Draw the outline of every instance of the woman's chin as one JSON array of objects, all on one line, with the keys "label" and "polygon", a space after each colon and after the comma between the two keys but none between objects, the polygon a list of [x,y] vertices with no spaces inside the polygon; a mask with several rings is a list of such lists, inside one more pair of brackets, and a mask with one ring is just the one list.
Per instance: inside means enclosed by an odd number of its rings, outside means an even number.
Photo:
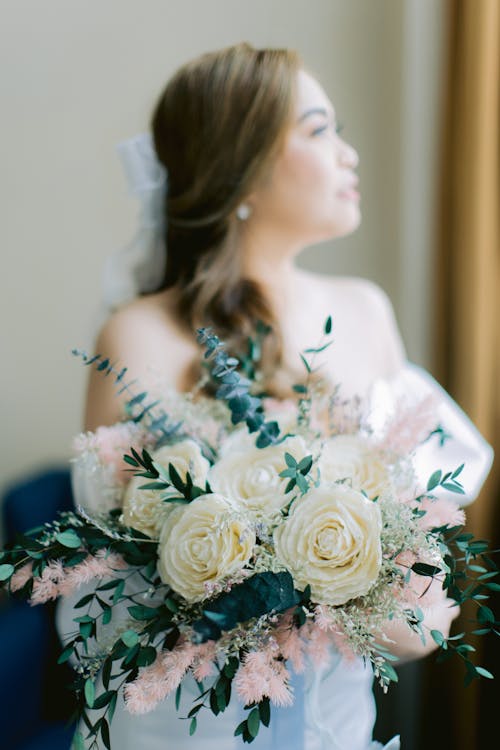
[{"label": "woman's chin", "polygon": [[322,240],[338,238],[348,235],[355,231],[361,225],[361,214],[359,207],[355,206],[353,210],[345,213],[334,221],[330,220],[325,228],[325,231]]}]

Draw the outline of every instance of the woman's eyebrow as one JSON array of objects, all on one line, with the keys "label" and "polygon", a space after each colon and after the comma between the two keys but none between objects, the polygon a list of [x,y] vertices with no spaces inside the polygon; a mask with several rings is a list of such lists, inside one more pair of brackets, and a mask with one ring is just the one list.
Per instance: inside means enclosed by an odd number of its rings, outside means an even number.
[{"label": "woman's eyebrow", "polygon": [[[312,114],[321,114],[328,118],[329,113],[326,108],[319,107],[315,107],[308,110],[301,114],[297,121],[299,123]],[[332,113],[333,116],[333,110]]]}]

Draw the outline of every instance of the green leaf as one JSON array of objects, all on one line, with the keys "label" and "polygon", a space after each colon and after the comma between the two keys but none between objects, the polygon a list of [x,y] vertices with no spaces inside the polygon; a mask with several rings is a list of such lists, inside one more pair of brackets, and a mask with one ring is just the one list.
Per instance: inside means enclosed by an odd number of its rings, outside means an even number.
[{"label": "green leaf", "polygon": [[175,705],[176,711],[179,711],[180,702],[182,689],[182,683],[179,683],[175,693]]},{"label": "green leaf", "polygon": [[482,676],[489,679],[494,679],[494,675],[492,673],[485,669],[479,666],[476,666],[476,672],[480,674]]},{"label": "green leaf", "polygon": [[313,457],[312,455],[308,455],[301,460],[298,465],[298,470],[304,475],[306,475],[310,470],[312,466],[313,461]]},{"label": "green leaf", "polygon": [[71,749],[72,750],[86,750],[84,739],[82,734],[79,730],[74,734],[72,742]]},{"label": "green leaf", "polygon": [[294,468],[297,467],[297,462],[293,456],[289,453],[287,452],[286,451],[284,455],[286,463],[290,468]]},{"label": "green leaf", "polygon": [[113,604],[117,604],[117,603],[122,596],[124,591],[125,585],[125,581],[124,579],[120,579],[117,584],[113,595],[113,599],[112,600]]},{"label": "green leaf", "polygon": [[103,610],[102,619],[102,624],[105,625],[109,624],[112,618],[112,609],[111,607],[107,607]]},{"label": "green leaf", "polygon": [[495,616],[493,612],[490,608],[485,606],[481,606],[477,613],[477,619],[480,623],[484,624],[489,623],[495,623]]},{"label": "green leaf", "polygon": [[121,634],[121,640],[126,646],[130,648],[134,646],[139,641],[139,637],[136,631],[130,629]]},{"label": "green leaf", "polygon": [[324,326],[324,333],[328,335],[331,333],[332,327],[332,320],[331,316],[328,316]]},{"label": "green leaf", "polygon": [[435,642],[438,646],[443,646],[446,640],[442,633],[438,630],[431,630],[431,636]]},{"label": "green leaf", "polygon": [[272,610],[280,612],[299,603],[300,596],[293,586],[293,580],[290,574],[285,571],[277,573],[267,571],[249,576],[245,581],[232,587],[231,591],[221,594],[207,605],[203,612],[203,617],[193,623],[194,630],[198,633],[201,643],[211,638],[217,639],[221,630],[231,630],[238,622],[243,622],[254,617],[258,617]]},{"label": "green leaf", "polygon": [[300,355],[301,359],[305,367],[307,372],[310,374],[312,371],[310,365],[306,359],[301,353]]},{"label": "green leaf", "polygon": [[4,581],[10,578],[13,574],[15,570],[14,566],[10,564],[3,564],[1,565],[0,566],[0,581]]},{"label": "green leaf", "polygon": [[458,494],[465,494],[465,493],[464,489],[459,485],[455,485],[447,482],[442,485],[442,486],[449,491],[454,492]]},{"label": "green leaf", "polygon": [[111,750],[110,738],[109,727],[108,721],[103,717],[102,722],[100,729],[103,742],[107,749],[107,750]]},{"label": "green leaf", "polygon": [[152,646],[145,646],[140,649],[136,662],[138,667],[145,667],[151,665],[155,660],[157,656],[156,649]]},{"label": "green leaf", "polygon": [[90,593],[81,598],[74,606],[74,609],[81,608],[93,600],[95,594],[91,593]]},{"label": "green leaf", "polygon": [[195,715],[191,720],[189,730],[189,735],[191,736],[196,732],[197,724],[197,719]]},{"label": "green leaf", "polygon": [[68,530],[61,532],[56,535],[56,540],[62,545],[69,548],[78,548],[81,544],[81,540],[73,529],[68,529]]},{"label": "green leaf", "polygon": [[417,562],[412,565],[411,568],[412,571],[419,575],[431,577],[441,572],[441,568],[431,565],[425,563]]},{"label": "green leaf", "polygon": [[441,470],[436,470],[431,476],[428,481],[427,487],[427,491],[431,491],[436,487],[438,486],[441,479],[442,474]]},{"label": "green leaf", "polygon": [[73,653],[73,646],[71,645],[72,646],[67,646],[63,651],[57,660],[57,664],[62,664],[69,660],[69,659]]},{"label": "green leaf", "polygon": [[108,705],[116,691],[111,691],[107,690],[96,698],[95,698],[93,706],[94,709],[99,709],[104,707]]},{"label": "green leaf", "polygon": [[129,613],[134,619],[142,621],[155,618],[159,613],[159,609],[157,608],[148,607],[143,605],[136,605],[127,608]]},{"label": "green leaf", "polygon": [[261,723],[265,725],[263,726],[269,727],[270,721],[270,702],[269,698],[265,698],[260,701],[258,705]]},{"label": "green leaf", "polygon": [[85,682],[84,688],[84,692],[86,703],[89,708],[93,708],[95,696],[95,688],[93,680],[89,677]]},{"label": "green leaf", "polygon": [[111,699],[108,710],[108,715],[110,724],[112,722],[116,707],[117,702],[118,692],[115,690],[112,698]]},{"label": "green leaf", "polygon": [[250,712],[247,719],[247,726],[250,734],[254,739],[257,735],[260,727],[260,717],[259,708],[255,706]]}]

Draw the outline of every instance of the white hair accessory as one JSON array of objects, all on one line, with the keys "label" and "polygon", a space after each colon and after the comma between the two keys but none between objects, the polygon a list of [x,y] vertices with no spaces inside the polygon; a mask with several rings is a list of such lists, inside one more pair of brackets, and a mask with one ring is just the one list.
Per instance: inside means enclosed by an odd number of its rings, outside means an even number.
[{"label": "white hair accessory", "polygon": [[154,291],[158,288],[165,271],[166,257],[165,237],[166,223],[165,201],[168,184],[168,174],[164,166],[158,161],[150,133],[142,133],[118,144],[117,148],[125,171],[130,191],[140,202],[139,225],[135,235],[130,243],[114,252],[107,259],[103,272],[103,292],[105,305],[111,310],[134,298],[140,293]]}]

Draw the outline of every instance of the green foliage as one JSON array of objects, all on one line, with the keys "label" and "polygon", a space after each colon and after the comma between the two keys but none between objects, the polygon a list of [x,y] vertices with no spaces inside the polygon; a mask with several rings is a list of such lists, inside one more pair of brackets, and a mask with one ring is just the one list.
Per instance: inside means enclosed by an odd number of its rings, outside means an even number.
[{"label": "green foliage", "polygon": [[[333,342],[329,341],[324,342],[325,337],[330,336],[332,331],[332,319],[329,315],[324,324],[323,331],[323,335],[317,347],[311,347],[307,348],[300,355],[303,364],[307,374],[305,382],[293,385],[293,390],[299,395],[298,406],[299,410],[298,419],[298,424],[310,425],[310,414],[312,405],[311,382],[311,375],[317,371],[314,365],[317,355],[329,348]],[[305,355],[312,355],[310,361]]]},{"label": "green foliage", "polygon": [[262,448],[277,442],[279,435],[279,427],[277,422],[265,423],[264,409],[261,397],[250,394],[251,380],[240,375],[236,370],[239,364],[239,360],[228,355],[224,350],[224,345],[214,333],[211,328],[198,328],[197,333],[197,341],[205,347],[204,358],[212,361],[211,374],[212,379],[220,384],[215,393],[216,398],[226,402],[230,410],[232,424],[236,425],[241,422],[245,422],[250,433],[258,432],[256,443],[257,447]]},{"label": "green foliage", "polygon": [[287,572],[274,573],[269,571],[265,571],[251,576],[241,583],[232,587],[231,591],[220,595],[204,608],[202,617],[194,622],[193,628],[198,635],[200,643],[212,639],[217,640],[223,630],[227,631],[233,628],[238,624],[271,612],[281,612],[297,604],[300,600],[300,594],[294,589],[292,576]]},{"label": "green foliage", "polygon": [[306,478],[310,471],[313,465],[313,456],[309,455],[305,457],[298,462],[290,453],[285,452],[285,460],[288,467],[279,473],[279,477],[290,478],[286,486],[285,493],[292,491],[297,485],[302,495],[307,492],[310,486],[310,481]]},{"label": "green foliage", "polygon": [[109,359],[99,354],[89,357],[86,352],[74,348],[71,354],[81,358],[86,366],[93,366],[106,377],[113,377],[114,385],[118,387],[117,396],[124,392],[131,395],[125,403],[125,415],[136,423],[143,422],[148,431],[160,440],[169,440],[181,429],[182,422],[172,423],[168,415],[164,410],[156,408],[159,402],[155,401],[147,403],[148,394],[145,390],[135,394],[133,387],[135,381],[126,381],[125,376],[127,372],[127,367],[122,368],[118,371]]}]

